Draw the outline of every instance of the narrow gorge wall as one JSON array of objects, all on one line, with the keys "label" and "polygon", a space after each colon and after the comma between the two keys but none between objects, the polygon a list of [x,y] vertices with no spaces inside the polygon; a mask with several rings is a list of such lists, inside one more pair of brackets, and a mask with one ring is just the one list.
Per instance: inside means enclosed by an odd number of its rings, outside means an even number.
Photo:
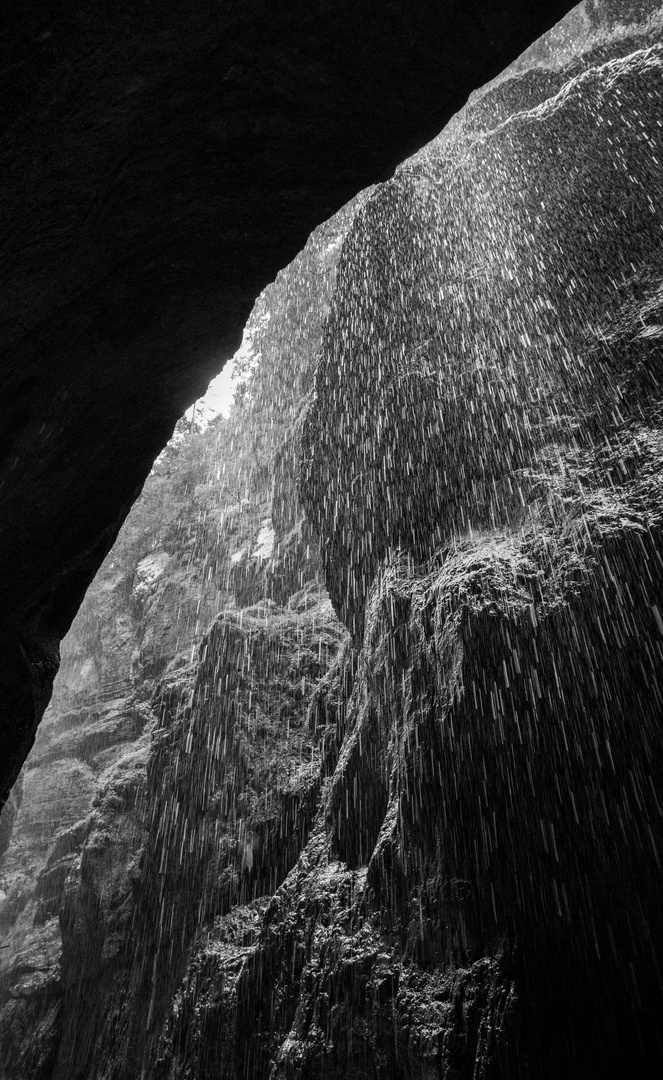
[{"label": "narrow gorge wall", "polygon": [[132,1076],[154,1069],[161,1032],[197,938],[227,915],[250,927],[298,858],[315,815],[324,778],[334,769],[340,732],[323,730],[309,718],[326,673],[347,646],[347,633],[337,619],[321,581],[320,559],[297,496],[299,440],[340,247],[363,195],[317,231],[298,258],[259,299],[247,329],[233,411],[197,433],[193,416],[185,420],[155,466],[139,501],[88,594],[67,638],[54,697],[4,819],[9,848],[0,865],[0,1077]]},{"label": "narrow gorge wall", "polygon": [[299,258],[264,292],[250,317],[233,413],[203,433],[186,431],[160,460],[73,627],[58,692],[3,824],[11,841],[0,875],[0,1078],[93,1080],[311,1080],[318,1078],[525,1080],[657,1078],[663,1069],[661,959],[663,626],[661,439],[663,14],[651,4],[644,10],[585,4],[574,18],[473,99],[440,137],[315,233]]}]

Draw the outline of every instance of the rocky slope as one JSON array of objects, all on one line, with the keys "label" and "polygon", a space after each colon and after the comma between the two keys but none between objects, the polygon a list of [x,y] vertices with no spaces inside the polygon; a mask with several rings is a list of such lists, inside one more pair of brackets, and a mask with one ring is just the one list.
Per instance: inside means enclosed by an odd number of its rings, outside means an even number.
[{"label": "rocky slope", "polygon": [[249,327],[250,349],[234,417],[162,459],[79,618],[59,693],[4,826],[13,839],[3,863],[0,1076],[124,1080],[364,1078],[512,1080],[658,1077],[661,1072],[661,733],[663,634],[661,324],[661,24],[652,14],[644,28],[619,27],[612,5],[585,7],[583,49],[557,38],[478,96],[441,138],[325,228],[258,304]]}]

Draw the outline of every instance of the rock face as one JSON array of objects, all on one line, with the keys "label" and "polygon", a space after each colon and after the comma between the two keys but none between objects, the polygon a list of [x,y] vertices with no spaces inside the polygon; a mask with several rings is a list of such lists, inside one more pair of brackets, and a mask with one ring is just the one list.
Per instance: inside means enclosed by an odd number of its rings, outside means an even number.
[{"label": "rock face", "polygon": [[[312,918],[317,926],[303,967],[309,980],[290,1017],[290,1035],[275,1054],[275,1076],[340,1075],[346,1068],[406,1075],[452,1075],[623,1076],[637,1059],[640,1074],[656,1076],[663,1060],[656,1030],[663,998],[658,970],[661,928],[661,686],[660,322],[660,85],[663,56],[659,43],[621,57],[623,41],[562,75],[522,87],[526,108],[505,119],[487,95],[468,125],[430,148],[369,200],[345,245],[306,437],[305,506],[321,533],[329,593],[360,649],[346,738],[327,802],[325,824],[302,881],[288,880],[273,910],[277,935]],[[338,1001],[334,927],[370,926],[370,946],[359,957],[353,1002],[375,1001],[373,966],[400,979],[389,1010],[362,1012],[361,1037],[339,1036],[332,1004]],[[334,916],[300,905],[331,866],[350,893]],[[420,968],[429,973],[426,993],[445,1003],[424,1040],[411,1012],[411,984]],[[449,988],[450,966],[468,998],[460,1060],[449,1056],[459,1031]],[[477,963],[487,982],[476,992]]]},{"label": "rock face", "polygon": [[117,3],[107,10],[80,3],[61,10],[43,0],[36,0],[7,14],[2,37],[3,282],[0,471],[3,535],[0,562],[2,746],[0,798],[3,802],[33,741],[57,669],[59,643],[175,422],[239,343],[243,325],[260,290],[297,253],[314,227],[436,133],[472,88],[497,72],[571,7],[569,0],[504,0],[500,7],[478,0],[460,8],[420,0],[344,3],[222,3]]},{"label": "rock face", "polygon": [[576,13],[587,32],[581,49],[556,36],[474,99],[441,137],[315,235],[302,255],[261,298],[249,323],[250,355],[232,419],[162,457],[81,612],[66,655],[61,686],[3,826],[13,836],[1,870],[6,958],[0,952],[0,1077],[5,1078],[304,1080],[327,1078],[525,1080],[658,1078],[663,1070],[661,952],[663,561],[661,400],[661,15],[638,28],[615,25],[613,6]]},{"label": "rock face", "polygon": [[218,926],[191,965],[164,1036],[159,1076],[328,1076],[616,1077],[660,1074],[661,809],[661,536],[659,359],[660,251],[660,44],[619,35],[560,74],[521,76],[478,101],[457,129],[378,190],[359,213],[344,247],[304,441],[302,486],[307,510],[321,537],[326,584],[354,640],[339,679],[329,678],[317,706],[345,735],[308,847],[263,914],[250,907]]},{"label": "rock face", "polygon": [[[361,612],[378,568],[390,550],[405,550],[419,563],[456,535],[513,519],[526,500],[529,472],[555,442],[591,448],[596,439],[629,423],[656,390],[656,317],[661,225],[655,197],[658,186],[658,48],[631,59],[617,59],[568,79],[569,72],[545,80],[505,93],[511,110],[522,96],[528,105],[505,121],[498,90],[481,100],[459,135],[405,168],[366,205],[345,249],[316,389],[317,401],[308,421],[306,487],[309,513],[324,537],[327,577],[336,608],[361,639]],[[646,322],[628,349],[612,330],[641,302]]]},{"label": "rock face", "polygon": [[309,719],[327,672],[347,647],[348,633],[338,621],[320,579],[320,563],[297,499],[298,437],[342,241],[361,199],[319,229],[298,259],[263,295],[249,326],[248,366],[233,415],[202,434],[181,433],[157,463],[144,492],[89,592],[67,637],[56,691],[21,780],[14,788],[3,819],[9,848],[0,866],[0,1075],[4,1080],[103,1075],[130,1078],[155,1065],[160,1036],[193,944],[206,926],[248,903],[259,911],[293,866],[307,840],[324,782],[335,764],[339,734],[320,717]]}]

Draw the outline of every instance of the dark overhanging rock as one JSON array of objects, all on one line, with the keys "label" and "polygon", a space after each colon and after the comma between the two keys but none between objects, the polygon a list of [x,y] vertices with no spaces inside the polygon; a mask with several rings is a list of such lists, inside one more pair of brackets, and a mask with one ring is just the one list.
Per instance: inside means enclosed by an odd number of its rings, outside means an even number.
[{"label": "dark overhanging rock", "polygon": [[474,88],[492,77],[571,8],[570,0],[507,0],[497,7],[483,1],[404,0],[303,3],[172,3],[158,10],[147,3],[58,7],[37,0],[17,6],[4,19],[0,91],[7,110],[2,139],[2,257],[0,484],[2,503],[0,549],[0,805],[32,744],[57,669],[59,642],[174,423],[235,348],[254,297],[303,244],[309,232],[362,187],[389,174],[398,162],[434,135]]}]

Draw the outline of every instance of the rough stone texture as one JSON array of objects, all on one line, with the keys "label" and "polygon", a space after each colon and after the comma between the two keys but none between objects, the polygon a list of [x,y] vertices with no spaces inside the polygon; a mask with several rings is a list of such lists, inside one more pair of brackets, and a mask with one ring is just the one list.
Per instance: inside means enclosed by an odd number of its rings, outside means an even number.
[{"label": "rough stone texture", "polygon": [[260,289],[294,256],[313,227],[437,132],[471,89],[499,71],[571,6],[569,0],[439,3],[423,0],[270,3],[266,2],[136,3],[56,5],[34,0],[6,12],[2,37],[2,99],[6,110],[2,138],[2,423],[0,446],[3,538],[0,558],[2,802],[29,751],[57,669],[59,644],[140,487],[179,417],[238,344],[242,327]]},{"label": "rough stone texture", "polygon": [[14,786],[6,831],[11,842],[0,869],[0,1073],[2,1080],[100,1075],[130,1079],[155,1063],[161,1029],[200,929],[248,900],[250,911],[266,907],[252,899],[274,891],[292,867],[308,837],[335,738],[318,708],[312,723],[309,710],[348,639],[318,578],[320,562],[302,523],[295,476],[299,424],[331,292],[336,257],[354,212],[350,206],[312,236],[305,250],[265,293],[253,325],[269,324],[255,344],[261,367],[245,388],[248,399],[229,420],[176,442],[165,452],[89,592],[66,640],[55,693],[23,773],[26,800],[20,805],[21,783]]},{"label": "rough stone texture", "polygon": [[303,488],[307,508],[322,537],[327,585],[355,640],[320,686],[311,713],[346,734],[310,842],[254,929],[246,912],[234,928],[219,924],[191,964],[163,1036],[159,1077],[357,1077],[524,1078],[660,1076],[661,954],[661,602],[660,205],[660,45],[631,53],[624,35],[563,76],[505,87],[505,95],[534,107],[502,125],[489,101],[469,122],[480,138],[443,142],[367,202],[344,247],[305,445]]},{"label": "rough stone texture", "polygon": [[[63,979],[77,958],[74,933],[63,961],[61,918],[74,881],[79,880],[82,867],[89,883],[95,863],[90,853],[111,847],[115,864],[121,868],[128,861],[122,839],[128,828],[117,809],[126,809],[125,790],[119,779],[128,777],[128,761],[145,742],[144,731],[154,724],[149,708],[133,699],[104,702],[79,690],[78,708],[58,711],[57,703],[48,711],[32,753],[22,773],[22,798],[5,856],[0,863],[0,929],[3,947],[0,955],[0,1071],[3,1080],[20,1076],[51,1077],[61,1036]],[[96,942],[104,905],[90,906],[77,956],[84,971],[90,958],[86,933]],[[112,876],[105,874],[105,902],[113,912]],[[65,704],[71,696],[72,672],[60,697]],[[81,655],[78,645],[72,651],[74,670]],[[100,822],[101,806],[106,812]]]},{"label": "rough stone texture", "polygon": [[[506,84],[508,106],[543,98],[531,112],[520,108],[507,120],[484,99],[468,111],[468,125],[406,166],[365,205],[344,249],[307,431],[303,485],[307,511],[323,537],[327,581],[336,609],[360,640],[364,599],[384,555],[397,547],[421,562],[453,534],[515,517],[525,498],[528,480],[522,473],[556,439],[591,446],[601,433],[637,413],[657,386],[658,333],[655,316],[661,268],[658,154],[662,149],[658,124],[660,44],[634,58],[582,70],[596,55],[585,57],[579,73],[546,84],[534,73],[536,93],[526,93],[527,77],[517,78],[518,93]],[[641,299],[652,331],[614,345],[603,334]],[[612,51],[624,52],[623,40]]]},{"label": "rough stone texture", "polygon": [[[346,737],[312,837],[296,866],[254,927],[255,912],[235,911],[236,924],[218,923],[192,962],[164,1033],[157,1077],[164,1077],[415,1077],[611,1077],[659,1075],[663,1053],[660,1041],[661,841],[661,635],[655,615],[661,604],[661,432],[640,429],[633,440],[617,439],[594,468],[571,458],[540,487],[527,526],[478,532],[418,569],[404,557],[386,564],[371,591],[359,661],[340,681],[330,672],[320,692],[333,716],[344,698]],[[628,461],[630,473],[605,493],[604,470]],[[648,566],[646,589],[639,570]]]},{"label": "rough stone texture", "polygon": [[[60,911],[62,934],[61,1018],[62,1032],[53,1077],[98,1075],[130,1078],[153,1061],[163,1020],[185,966],[186,955],[201,925],[247,898],[263,895],[275,889],[298,857],[317,804],[320,771],[306,719],[310,692],[334,655],[345,632],[336,621],[327,598],[320,596],[302,612],[282,610],[268,600],[258,607],[220,616],[203,642],[199,664],[164,679],[152,704],[158,723],[102,775],[82,853],[67,876]],[[50,883],[48,867],[40,879],[45,893]]]},{"label": "rough stone texture", "polygon": [[[371,593],[357,675],[349,703],[348,734],[331,784],[321,829],[268,910],[254,959],[243,968],[244,1024],[259,1029],[257,1074],[291,1077],[358,1075],[399,1076],[625,1076],[631,1068],[654,1078],[662,1065],[657,1023],[663,997],[658,968],[661,935],[660,678],[661,636],[650,605],[660,606],[660,435],[639,456],[639,482],[622,483],[607,501],[601,485],[579,498],[574,471],[527,529],[481,533],[459,544],[439,565],[412,570],[405,560],[387,565]],[[639,570],[641,557],[650,569],[645,592]],[[299,959],[294,975],[287,965],[297,946]],[[613,447],[615,465],[627,447]],[[376,988],[385,982],[385,1010]]]},{"label": "rough stone texture", "polygon": [[60,1035],[60,935],[57,919],[52,919],[43,926],[33,931],[16,956],[9,972],[3,971],[0,986],[0,1075],[3,1079],[24,1076],[36,1080],[49,1080]]},{"label": "rough stone texture", "polygon": [[[281,891],[274,936],[261,939],[273,973],[283,970],[276,943],[290,923],[317,926],[327,859],[367,875],[361,906],[348,898],[344,917],[384,915],[401,933],[421,965],[445,979],[451,965],[509,957],[497,983],[516,1011],[516,1024],[496,1025],[487,1065],[476,1030],[469,1064],[444,1060],[449,1020],[437,1027],[433,1075],[558,1076],[657,1076],[663,1064],[658,1018],[663,1004],[661,980],[661,630],[661,326],[660,43],[629,54],[623,38],[577,66],[567,81],[522,78],[506,95],[536,107],[503,120],[484,99],[475,115],[377,191],[357,219],[344,251],[306,439],[305,502],[322,535],[327,587],[361,648],[346,737],[328,798],[324,838],[300,860],[301,882]],[[335,1075],[358,1067],[330,1012],[318,1023],[330,970],[312,984],[306,972],[317,963],[310,947],[302,961],[296,1010],[280,1015],[258,987],[247,990],[267,1032],[293,1023],[287,1041],[263,1051],[276,1064],[273,1076]],[[371,1017],[364,1036],[377,1075],[426,1075],[406,1038],[383,1063],[380,1019]],[[361,974],[355,998],[363,1002],[370,979]]]},{"label": "rough stone texture", "polygon": [[4,854],[10,842],[13,829],[22,798],[22,778],[19,773],[19,777],[11,790],[7,801],[0,812],[0,853]]},{"label": "rough stone texture", "polygon": [[[56,694],[24,771],[24,798],[0,872],[0,927],[6,952],[0,953],[0,1046],[4,1053],[1,1077],[13,1080],[30,1071],[43,1078],[101,1075],[129,1078],[154,1061],[162,1024],[183,972],[188,951],[201,925],[248,899],[273,892],[293,865],[306,841],[321,790],[320,730],[308,721],[310,699],[348,634],[336,619],[324,589],[312,579],[281,608],[268,598],[248,609],[230,608],[216,619],[189,666],[175,653],[149,704],[140,700],[155,680],[138,678],[135,689],[107,703],[80,693],[78,709],[58,712]],[[111,624],[117,623],[114,603],[101,614],[101,633],[107,638],[104,614]],[[262,592],[270,587],[266,566],[262,573]],[[189,575],[190,598],[195,596],[195,575]],[[173,593],[162,581],[161,601]]]}]

